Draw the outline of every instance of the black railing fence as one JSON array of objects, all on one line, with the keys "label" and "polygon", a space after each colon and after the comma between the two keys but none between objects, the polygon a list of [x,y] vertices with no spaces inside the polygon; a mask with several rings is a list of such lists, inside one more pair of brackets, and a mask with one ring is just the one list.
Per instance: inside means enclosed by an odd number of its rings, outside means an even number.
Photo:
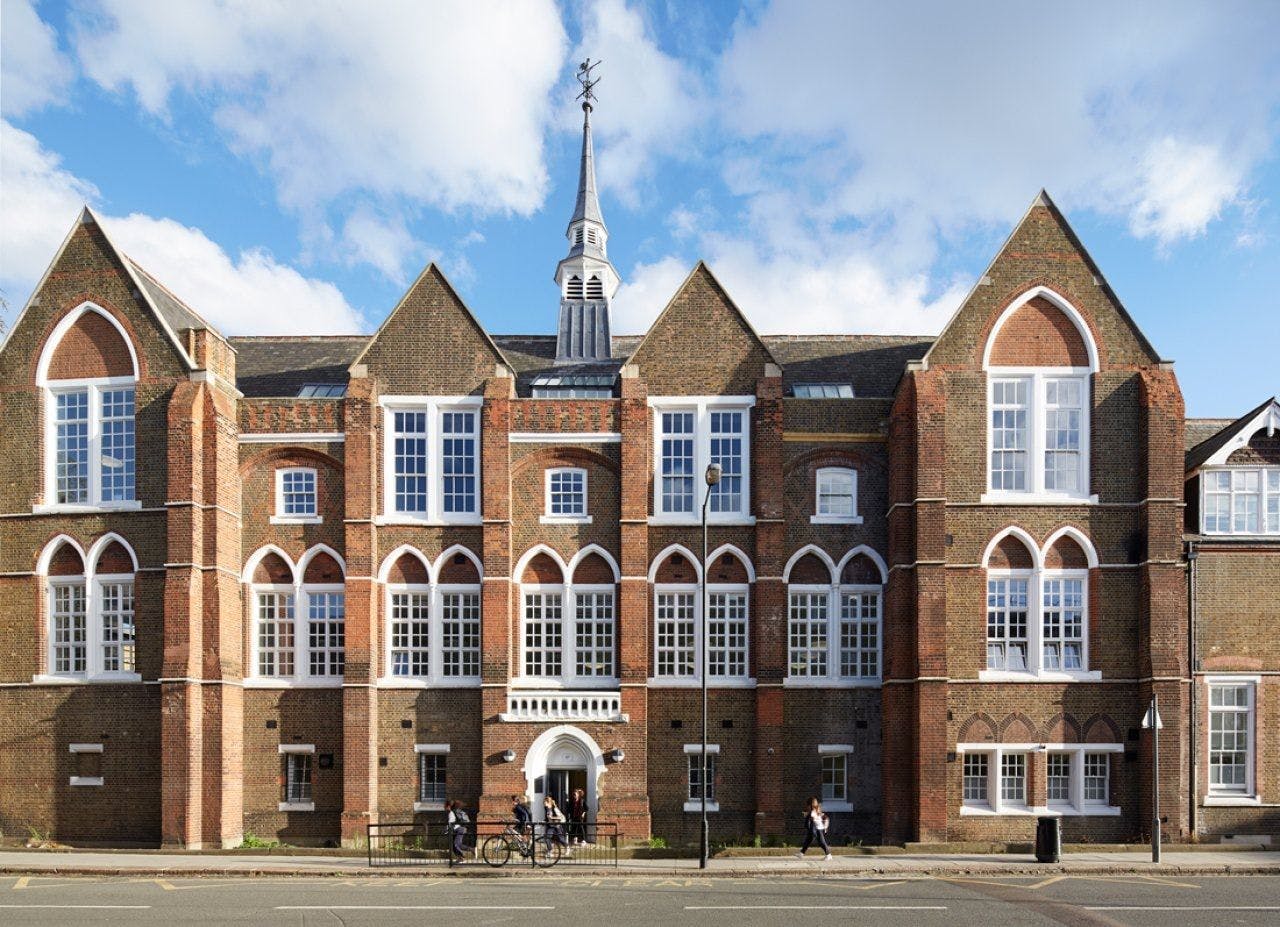
[{"label": "black railing fence", "polygon": [[[455,866],[463,865],[518,866],[541,868],[560,866],[618,867],[618,830],[615,822],[595,822],[578,825],[529,824],[522,829],[507,821],[483,820],[464,825],[460,842],[443,821],[367,824],[369,867],[436,865]],[[460,844],[462,853],[454,850]]]}]

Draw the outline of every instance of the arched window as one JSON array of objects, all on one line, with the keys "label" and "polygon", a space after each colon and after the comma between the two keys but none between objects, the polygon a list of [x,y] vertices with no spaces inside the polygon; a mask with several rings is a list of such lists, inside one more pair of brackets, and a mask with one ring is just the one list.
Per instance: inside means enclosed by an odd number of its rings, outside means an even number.
[{"label": "arched window", "polygon": [[620,577],[615,560],[600,547],[593,545],[580,550],[567,565],[554,550],[542,545],[526,553],[517,565],[521,599],[520,674],[523,685],[550,684],[592,687],[617,683],[616,587]]},{"label": "arched window", "polygon": [[1042,551],[1027,533],[1012,527],[991,540],[983,560],[987,578],[986,603],[986,669],[980,677],[990,679],[1033,677],[1073,679],[1101,678],[1099,673],[1089,671],[1088,637],[1090,569],[1098,564],[1088,539],[1073,529],[1063,529],[1051,536]]},{"label": "arched window", "polygon": [[47,678],[52,679],[75,679],[94,682],[134,681],[140,678],[137,671],[134,585],[137,568],[136,556],[127,543],[116,534],[106,534],[84,553],[73,540],[62,536],[51,541],[41,557],[37,573],[44,577],[48,620]]},{"label": "arched window", "polygon": [[469,550],[457,545],[441,553],[433,565],[419,551],[406,545],[390,553],[378,575],[386,590],[385,668],[380,684],[394,686],[472,686],[480,682],[481,602],[481,570],[479,561]]},{"label": "arched window", "polygon": [[586,300],[603,300],[604,296],[602,279],[597,275],[592,275],[588,280],[586,286]]},{"label": "arched window", "polygon": [[246,681],[246,685],[341,685],[345,667],[345,566],[340,555],[323,544],[308,550],[295,566],[284,552],[274,547],[263,548],[250,558],[243,578],[250,586],[252,625],[250,666],[252,675]]},{"label": "arched window", "polygon": [[733,545],[725,545],[708,556],[710,565],[706,579],[706,625],[704,642],[701,566],[691,552],[676,544],[657,555],[649,572],[653,591],[654,650],[650,685],[684,685],[698,683],[705,663],[709,685],[751,684],[750,631],[751,590],[754,574],[749,559]]},{"label": "arched window", "polygon": [[884,560],[869,547],[859,546],[848,552],[838,565],[821,548],[811,545],[794,553],[783,575],[788,587],[788,648],[789,670],[787,686],[878,685],[882,677],[883,588],[888,576]]},{"label": "arched window", "polygon": [[583,297],[583,286],[582,279],[576,275],[571,275],[566,282],[566,298],[570,300],[581,300]]},{"label": "arched window", "polygon": [[52,332],[38,360],[36,383],[44,391],[45,409],[44,461],[45,479],[44,503],[36,511],[137,508],[135,411],[138,370],[137,356],[125,329],[112,315],[92,303],[85,303],[65,315]]}]

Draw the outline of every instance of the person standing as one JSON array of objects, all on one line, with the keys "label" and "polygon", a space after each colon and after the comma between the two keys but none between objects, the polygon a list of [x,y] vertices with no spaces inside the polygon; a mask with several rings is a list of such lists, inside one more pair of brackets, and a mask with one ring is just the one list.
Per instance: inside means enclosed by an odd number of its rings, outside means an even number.
[{"label": "person standing", "polygon": [[573,790],[568,809],[569,825],[569,834],[573,845],[587,846],[587,827],[588,807],[583,789],[579,788]]},{"label": "person standing", "polygon": [[524,834],[532,822],[532,812],[529,806],[529,801],[526,796],[515,794],[512,798],[512,810],[515,821],[515,828],[518,833]]},{"label": "person standing", "polygon": [[452,800],[448,807],[447,828],[451,837],[451,850],[455,860],[462,860],[466,855],[464,843],[467,827],[470,821],[469,817],[458,800]]},{"label": "person standing", "polygon": [[825,860],[829,862],[833,858],[825,836],[829,823],[829,818],[823,813],[819,799],[815,797],[811,797],[806,804],[805,819],[805,837],[797,857],[803,858],[808,848],[816,841],[825,853]]}]

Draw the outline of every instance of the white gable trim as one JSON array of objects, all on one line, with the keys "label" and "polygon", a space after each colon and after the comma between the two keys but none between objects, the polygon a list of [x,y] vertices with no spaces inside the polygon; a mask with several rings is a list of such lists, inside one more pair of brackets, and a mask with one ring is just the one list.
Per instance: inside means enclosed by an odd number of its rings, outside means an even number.
[{"label": "white gable trim", "polygon": [[1274,399],[1247,423],[1239,428],[1233,437],[1201,464],[1200,468],[1225,465],[1232,453],[1247,445],[1250,440],[1258,431],[1265,429],[1269,438],[1280,428],[1280,401]]},{"label": "white gable trim", "polygon": [[1016,311],[1035,298],[1045,298],[1063,312],[1074,324],[1085,345],[1089,360],[1088,371],[1095,374],[1099,369],[1099,363],[1097,347],[1091,332],[1082,315],[1065,297],[1046,286],[1036,286],[1016,297],[1005,309],[998,318],[989,335],[983,350],[982,366],[985,371],[991,369],[991,352],[1003,326]]}]

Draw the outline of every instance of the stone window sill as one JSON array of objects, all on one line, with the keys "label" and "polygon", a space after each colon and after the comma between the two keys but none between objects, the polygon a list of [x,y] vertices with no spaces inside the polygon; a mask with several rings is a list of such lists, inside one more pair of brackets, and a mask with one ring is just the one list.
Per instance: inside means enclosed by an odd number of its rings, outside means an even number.
[{"label": "stone window sill", "polygon": [[1210,794],[1203,797],[1202,805],[1206,807],[1255,807],[1263,805],[1259,796],[1219,794]]},{"label": "stone window sill", "polygon": [[104,778],[101,776],[71,776],[68,783],[72,786],[84,786],[99,787],[104,785]]},{"label": "stone window sill", "polygon": [[315,810],[314,802],[280,802],[278,806],[278,810],[284,812],[310,812]]},{"label": "stone window sill", "polygon": [[864,520],[862,516],[856,516],[811,515],[809,523],[817,525],[858,525],[863,524]]},{"label": "stone window sill", "polygon": [[588,515],[582,516],[544,515],[539,517],[539,523],[545,525],[584,525],[593,523],[593,516]]},{"label": "stone window sill", "polygon": [[[701,813],[702,807],[701,800],[694,800],[684,802],[684,811],[690,813]],[[708,800],[706,804],[706,809],[708,813],[719,812],[719,806],[717,801]]]},{"label": "stone window sill", "polygon": [[980,682],[1016,682],[1039,683],[1084,682],[1097,682],[1102,680],[1101,671],[1048,671],[1037,673],[1003,670],[988,670],[979,671],[978,677]]},{"label": "stone window sill", "polygon": [[319,516],[286,516],[274,515],[269,520],[270,524],[277,525],[314,525],[323,523],[323,518]]}]

